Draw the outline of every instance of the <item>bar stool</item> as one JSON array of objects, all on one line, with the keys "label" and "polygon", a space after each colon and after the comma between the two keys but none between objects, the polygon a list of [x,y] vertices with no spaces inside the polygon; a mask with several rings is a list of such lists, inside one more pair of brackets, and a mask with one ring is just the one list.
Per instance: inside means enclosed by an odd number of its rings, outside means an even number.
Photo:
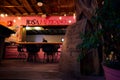
[{"label": "bar stool", "polygon": [[19,44],[17,47],[18,54],[18,58],[21,59],[22,59],[26,60],[27,58],[27,56],[24,50],[22,45]]},{"label": "bar stool", "polygon": [[30,62],[36,62],[37,60],[38,53],[37,55],[38,51],[39,53],[40,47],[38,45],[34,44],[27,44],[26,47],[27,53],[28,51],[28,56],[27,61]]},{"label": "bar stool", "polygon": [[[56,57],[55,59],[55,53],[57,53],[59,47],[53,44],[44,44],[43,46],[42,44],[42,49],[44,53],[44,60],[46,60],[46,62],[55,62]],[[52,56],[52,60],[51,58]],[[46,59],[46,57],[47,57],[47,58]]]}]

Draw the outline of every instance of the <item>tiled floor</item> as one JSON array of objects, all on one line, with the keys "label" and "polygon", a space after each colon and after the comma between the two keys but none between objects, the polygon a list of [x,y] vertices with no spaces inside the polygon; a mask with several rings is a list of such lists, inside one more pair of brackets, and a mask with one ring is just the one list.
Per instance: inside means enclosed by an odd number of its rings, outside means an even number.
[{"label": "tiled floor", "polygon": [[[59,71],[58,68],[59,68],[58,65],[59,67],[58,63],[44,64],[46,63],[33,63],[27,62],[20,60],[3,60],[1,64],[0,65],[0,80],[75,80],[77,79],[72,79],[68,78],[66,79],[61,76]],[[102,77],[100,76],[91,76],[85,77],[87,76],[82,76],[80,80],[104,80],[104,79],[103,75]]]}]

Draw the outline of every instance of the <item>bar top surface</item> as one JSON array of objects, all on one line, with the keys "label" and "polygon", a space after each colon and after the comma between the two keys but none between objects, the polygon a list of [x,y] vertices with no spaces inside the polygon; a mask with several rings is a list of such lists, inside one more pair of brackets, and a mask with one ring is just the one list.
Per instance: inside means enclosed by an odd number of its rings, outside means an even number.
[{"label": "bar top surface", "polygon": [[17,44],[62,44],[62,42],[17,42]]}]

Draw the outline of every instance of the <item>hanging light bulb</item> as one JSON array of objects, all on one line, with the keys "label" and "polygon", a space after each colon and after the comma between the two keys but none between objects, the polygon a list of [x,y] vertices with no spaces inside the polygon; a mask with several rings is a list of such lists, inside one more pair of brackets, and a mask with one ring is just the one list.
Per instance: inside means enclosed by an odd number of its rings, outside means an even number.
[{"label": "hanging light bulb", "polygon": [[39,7],[43,6],[43,3],[42,2],[38,2],[37,4]]},{"label": "hanging light bulb", "polygon": [[59,19],[61,20],[62,18],[60,15]]},{"label": "hanging light bulb", "polygon": [[5,14],[6,17],[9,15]]},{"label": "hanging light bulb", "polygon": [[72,21],[70,20],[67,22],[72,23]]},{"label": "hanging light bulb", "polygon": [[66,14],[63,15],[66,16]]},{"label": "hanging light bulb", "polygon": [[18,17],[18,20],[21,20],[21,17]]},{"label": "hanging light bulb", "polygon": [[13,22],[15,23],[16,21],[14,18]]},{"label": "hanging light bulb", "polygon": [[4,17],[4,14],[0,14],[1,17]]},{"label": "hanging light bulb", "polygon": [[9,15],[2,13],[0,15],[2,17],[7,17]]}]

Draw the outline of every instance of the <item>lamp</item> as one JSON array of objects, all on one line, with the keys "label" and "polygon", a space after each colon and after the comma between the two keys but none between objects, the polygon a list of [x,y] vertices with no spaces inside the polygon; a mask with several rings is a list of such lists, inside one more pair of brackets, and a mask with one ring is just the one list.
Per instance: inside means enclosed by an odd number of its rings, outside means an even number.
[{"label": "lamp", "polygon": [[2,13],[0,15],[2,17],[7,17],[9,15]]},{"label": "lamp", "polygon": [[39,6],[43,6],[43,3],[42,2],[38,2],[37,5]]}]

